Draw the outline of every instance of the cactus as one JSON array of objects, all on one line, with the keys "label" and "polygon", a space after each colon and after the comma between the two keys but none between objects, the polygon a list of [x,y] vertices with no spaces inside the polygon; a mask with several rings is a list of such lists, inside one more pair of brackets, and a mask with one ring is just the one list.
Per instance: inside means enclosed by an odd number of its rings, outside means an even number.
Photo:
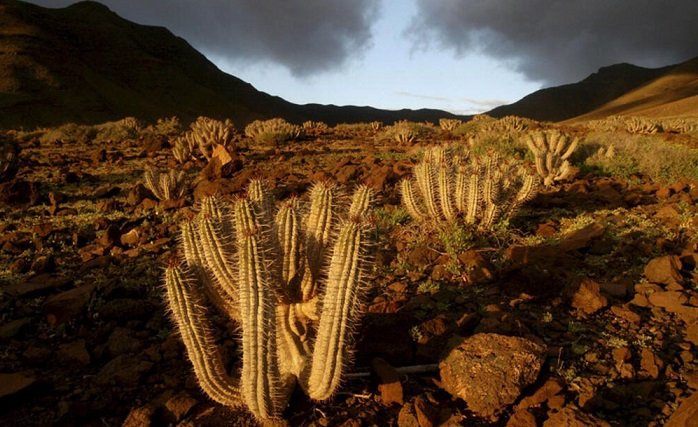
[{"label": "cactus", "polygon": [[161,201],[179,199],[184,195],[185,187],[183,184],[184,172],[182,171],[170,170],[167,172],[162,173],[151,169],[149,169],[144,172],[144,181],[147,188]]},{"label": "cactus", "polygon": [[634,116],[627,119],[626,125],[626,129],[629,133],[638,134],[653,134],[661,131],[661,127],[650,119],[645,117],[636,117]]},{"label": "cactus", "polygon": [[[262,181],[252,181],[247,196],[228,206],[211,197],[202,202],[200,214],[192,221],[182,225],[182,244],[184,258],[181,264],[174,263],[165,271],[168,300],[202,389],[214,400],[228,406],[245,406],[260,420],[280,418],[297,382],[311,399],[322,400],[330,398],[338,386],[349,357],[348,342],[352,328],[360,312],[362,284],[367,265],[366,255],[370,227],[368,219],[374,192],[363,185],[354,194],[347,218],[337,221],[337,189],[332,184],[316,184],[310,192],[310,209],[304,209],[296,197],[282,203],[274,213],[269,193]],[[239,380],[228,374],[210,335],[208,315],[203,303],[204,296],[231,319],[239,322],[241,331],[242,366]]]},{"label": "cactus", "polygon": [[524,140],[529,148],[534,153],[536,168],[543,181],[545,186],[551,186],[557,181],[567,179],[574,175],[573,169],[568,159],[577,148],[579,141],[577,138],[572,139],[568,136],[561,132],[556,130],[548,130],[550,131],[529,133],[524,136]]},{"label": "cactus", "polygon": [[521,205],[535,196],[538,179],[513,162],[503,162],[496,153],[470,159],[468,152],[459,152],[452,146],[437,146],[427,150],[422,160],[414,169],[414,179],[406,179],[401,182],[401,194],[403,204],[410,215],[416,220],[438,224],[456,221],[461,221],[475,228],[480,232],[487,232],[491,230],[498,219],[511,217]]},{"label": "cactus", "polygon": [[177,162],[181,163],[185,163],[193,157],[194,147],[196,146],[196,142],[191,132],[189,132],[182,136],[174,137],[171,144],[172,148],[172,152]]},{"label": "cactus", "polygon": [[6,141],[0,140],[0,182],[9,181],[16,175],[18,168],[19,147],[17,143],[13,141]]},{"label": "cactus", "polygon": [[442,130],[447,131],[453,131],[459,126],[463,124],[462,120],[456,119],[452,119],[443,118],[439,119],[439,125]]},{"label": "cactus", "polygon": [[261,145],[276,146],[286,141],[300,138],[304,133],[303,128],[289,123],[285,120],[281,118],[275,118],[265,121],[257,120],[249,124],[245,129],[245,134],[256,142]]},{"label": "cactus", "polygon": [[213,152],[216,147],[220,145],[228,147],[231,143],[236,130],[229,119],[224,122],[206,117],[199,117],[191,126],[191,131],[185,136],[194,140],[190,145],[196,145],[199,149],[202,155],[206,160],[210,160]]}]

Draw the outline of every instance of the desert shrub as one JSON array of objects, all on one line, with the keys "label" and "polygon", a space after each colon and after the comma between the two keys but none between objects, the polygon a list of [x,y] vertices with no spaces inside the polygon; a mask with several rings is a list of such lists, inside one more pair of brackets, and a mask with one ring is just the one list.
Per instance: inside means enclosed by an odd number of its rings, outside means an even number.
[{"label": "desert shrub", "polygon": [[178,135],[182,133],[184,129],[182,124],[180,120],[177,116],[173,116],[168,118],[159,118],[153,128],[153,134],[160,135],[170,137]]},{"label": "desert shrub", "polygon": [[135,118],[130,117],[117,121],[104,123],[94,126],[94,129],[96,133],[93,139],[95,143],[102,143],[120,141],[128,139],[134,139],[138,137],[140,132],[140,126]]},{"label": "desert shrub", "polygon": [[424,123],[420,123],[403,120],[395,122],[393,125],[385,127],[382,132],[378,136],[378,140],[392,140],[399,143],[410,143],[434,133],[435,131],[434,127]]},{"label": "desert shrub", "polygon": [[51,143],[58,142],[83,144],[93,140],[97,133],[96,127],[85,125],[80,125],[73,123],[68,123],[61,126],[47,130],[39,139],[41,143]]},{"label": "desert shrub", "polygon": [[649,178],[654,182],[663,183],[673,182],[682,177],[686,177],[690,179],[698,179],[698,150],[668,142],[661,138],[648,136],[601,133],[596,133],[588,135],[586,144],[598,147],[599,151],[585,159],[584,164],[588,168],[604,175],[629,178],[635,175],[642,175]]},{"label": "desert shrub", "polygon": [[504,158],[526,159],[533,160],[533,156],[528,156],[529,152],[526,146],[518,140],[506,135],[491,133],[481,133],[476,135],[472,135],[467,139],[467,144],[470,148],[471,154],[476,156],[485,155],[489,153],[497,153]]},{"label": "desert shrub", "polygon": [[281,118],[276,118],[268,120],[256,120],[245,127],[245,134],[249,137],[254,140],[258,146],[272,147],[278,146],[286,141],[298,139],[304,134],[303,130],[300,126],[294,125]]},{"label": "desert shrub", "polygon": [[459,126],[463,124],[462,120],[456,119],[441,118],[440,120],[439,118],[439,125],[442,130],[447,131],[453,131]]}]

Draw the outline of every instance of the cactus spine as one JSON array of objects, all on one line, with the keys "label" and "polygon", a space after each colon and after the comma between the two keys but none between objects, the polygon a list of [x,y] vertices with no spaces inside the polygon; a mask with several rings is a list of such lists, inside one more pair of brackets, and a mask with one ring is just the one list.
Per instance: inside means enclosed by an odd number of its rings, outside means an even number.
[{"label": "cactus spine", "polygon": [[519,166],[511,162],[505,162],[495,153],[468,160],[468,152],[456,154],[454,147],[433,147],[426,152],[422,161],[414,167],[414,173],[417,192],[414,190],[412,180],[403,180],[401,186],[403,203],[410,215],[420,221],[429,221],[438,224],[460,220],[475,227],[481,232],[490,231],[498,219],[513,215],[518,207],[536,194],[537,179]]},{"label": "cactus spine", "polygon": [[[304,211],[298,198],[287,201],[272,215],[268,191],[261,182],[252,182],[247,197],[236,201],[230,209],[214,199],[205,200],[195,220],[182,226],[183,266],[170,266],[166,273],[168,297],[176,323],[182,333],[187,350],[203,390],[215,400],[229,406],[245,405],[259,420],[279,418],[297,381],[312,399],[328,399],[336,389],[349,356],[348,345],[349,336],[360,310],[361,284],[367,262],[365,257],[368,244],[368,215],[374,192],[365,186],[355,192],[347,217],[338,225],[336,188],[330,183],[317,184],[310,193],[310,207]],[[200,301],[204,295],[233,320],[239,319],[242,332],[242,367],[239,381],[227,374],[210,335],[206,311]]]},{"label": "cactus spine", "polygon": [[185,191],[184,180],[184,172],[171,169],[167,172],[162,173],[151,169],[149,169],[144,172],[144,181],[147,188],[161,201],[178,199],[182,197]]}]

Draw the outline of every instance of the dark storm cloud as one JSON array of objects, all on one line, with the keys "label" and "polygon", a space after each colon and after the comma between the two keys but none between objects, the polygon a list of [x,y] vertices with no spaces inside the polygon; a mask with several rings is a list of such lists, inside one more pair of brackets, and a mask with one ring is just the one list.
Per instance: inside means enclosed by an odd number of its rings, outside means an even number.
[{"label": "dark storm cloud", "polygon": [[503,59],[531,80],[551,84],[570,83],[579,80],[602,66],[623,62],[650,67],[658,67],[684,61],[698,55],[698,0],[476,0],[417,0],[418,13],[406,33],[413,38],[416,46],[424,48],[452,48],[459,55],[471,52],[479,52],[498,59]]},{"label": "dark storm cloud", "polygon": [[[378,12],[378,0],[228,0],[102,0],[101,2],[123,17],[142,24],[165,26],[177,35],[183,37],[199,50],[235,62],[266,61],[280,64],[286,67],[296,76],[305,76],[341,67],[347,59],[358,56],[371,45],[371,26]],[[76,2],[65,0],[30,0],[35,3],[48,7],[60,7]]]}]

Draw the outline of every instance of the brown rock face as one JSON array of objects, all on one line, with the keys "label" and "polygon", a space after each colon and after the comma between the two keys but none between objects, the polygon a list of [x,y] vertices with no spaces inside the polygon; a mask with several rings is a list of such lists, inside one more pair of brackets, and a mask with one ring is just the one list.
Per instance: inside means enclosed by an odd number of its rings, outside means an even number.
[{"label": "brown rock face", "polygon": [[698,415],[698,393],[694,393],[681,404],[673,415],[669,419],[665,425],[665,427],[689,427],[697,425]]},{"label": "brown rock face", "polygon": [[526,339],[495,334],[478,334],[468,338],[455,337],[449,341],[446,351],[439,366],[443,388],[454,396],[462,399],[467,403],[470,410],[483,417],[489,417],[495,415],[509,405],[516,401],[525,387],[533,383],[537,378],[545,358],[546,350],[543,346]]},{"label": "brown rock face", "polygon": [[653,258],[645,267],[643,274],[649,282],[662,284],[671,286],[672,285],[681,287],[683,280],[680,272],[682,264],[680,258],[675,255]]},{"label": "brown rock face", "polygon": [[608,305],[608,301],[606,297],[601,294],[600,285],[596,282],[590,279],[584,279],[573,297],[571,305],[582,313],[585,314],[591,314]]}]

